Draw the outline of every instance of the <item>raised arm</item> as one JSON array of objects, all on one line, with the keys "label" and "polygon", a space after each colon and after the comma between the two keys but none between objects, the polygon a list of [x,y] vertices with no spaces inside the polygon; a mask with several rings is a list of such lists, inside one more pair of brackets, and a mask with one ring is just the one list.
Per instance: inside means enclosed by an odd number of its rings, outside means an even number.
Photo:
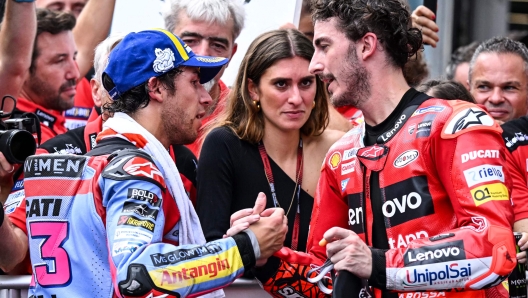
[{"label": "raised arm", "polygon": [[89,0],[79,16],[76,25],[73,30],[74,39],[78,50],[77,61],[81,76],[85,76],[93,66],[94,48],[108,36],[111,24],[115,6],[115,0]]},{"label": "raised arm", "polygon": [[36,17],[35,6],[33,2],[20,2],[11,0],[7,0],[4,19],[0,28],[0,83],[0,99],[5,95],[17,96],[25,80],[27,74],[31,65],[31,61],[33,46],[36,34]]}]

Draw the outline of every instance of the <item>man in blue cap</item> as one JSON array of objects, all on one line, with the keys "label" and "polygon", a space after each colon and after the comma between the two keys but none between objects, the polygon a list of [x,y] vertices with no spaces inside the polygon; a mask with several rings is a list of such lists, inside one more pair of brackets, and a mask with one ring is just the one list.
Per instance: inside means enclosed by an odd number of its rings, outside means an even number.
[{"label": "man in blue cap", "polygon": [[[178,297],[205,295],[211,297],[223,297],[223,292],[219,289],[228,285],[254,265],[257,260],[269,257],[282,246],[287,228],[283,209],[267,210],[258,224],[234,236],[206,243],[197,216],[186,194],[174,163],[167,151],[170,144],[182,144],[195,141],[205,109],[211,98],[201,84],[211,80],[228,61],[224,58],[197,56],[177,37],[165,30],[148,30],[127,35],[112,51],[102,78],[104,86],[113,100],[104,107],[115,115],[104,123],[103,130],[97,137],[97,146],[85,156],[40,155],[29,158],[25,164],[25,189],[28,208],[27,221],[31,261],[34,273],[29,295],[36,297]],[[256,215],[264,208],[256,206]]]}]

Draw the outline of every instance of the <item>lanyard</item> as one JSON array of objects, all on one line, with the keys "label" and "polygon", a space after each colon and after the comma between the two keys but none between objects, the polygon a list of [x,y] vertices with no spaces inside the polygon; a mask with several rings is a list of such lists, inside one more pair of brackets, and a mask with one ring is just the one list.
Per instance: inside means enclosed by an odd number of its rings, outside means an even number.
[{"label": "lanyard", "polygon": [[[294,226],[292,234],[292,242],[291,247],[293,250],[297,250],[299,233],[300,215],[300,192],[302,184],[303,170],[303,146],[302,139],[299,139],[299,144],[297,156],[296,177],[296,183],[290,205],[286,214],[287,217],[294,201],[296,197],[297,205],[297,209],[295,217]],[[271,192],[273,201],[275,207],[281,207],[277,199],[277,195],[276,195],[274,179],[269,160],[264,144],[261,141],[258,146],[259,152],[263,161],[265,174],[270,187]]]}]

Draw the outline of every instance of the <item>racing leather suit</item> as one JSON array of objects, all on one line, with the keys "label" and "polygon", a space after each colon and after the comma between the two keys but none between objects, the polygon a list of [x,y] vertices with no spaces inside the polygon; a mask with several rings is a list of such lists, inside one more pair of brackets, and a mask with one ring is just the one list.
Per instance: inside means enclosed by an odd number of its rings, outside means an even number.
[{"label": "racing leather suit", "polygon": [[[91,121],[85,126],[70,130],[65,133],[52,138],[41,145],[37,150],[36,154],[45,154],[50,153],[62,155],[67,154],[83,155],[92,150],[96,144],[96,136],[102,129],[102,118],[99,116]],[[31,206],[25,201],[24,186],[24,178],[21,167],[14,175],[15,183],[4,205],[4,209],[5,213],[13,224],[27,234],[26,225],[26,219],[27,209]],[[195,156],[183,145],[177,145],[170,148],[170,155],[175,161],[186,191],[194,205],[196,201],[196,167],[197,161]],[[23,262],[24,271],[30,274],[31,270],[29,259],[26,257]]]},{"label": "racing leather suit", "polygon": [[[373,268],[369,284],[374,287],[375,297],[381,297],[381,289],[396,291],[399,297],[507,297],[507,291],[501,283],[516,266],[516,255],[512,233],[513,213],[509,194],[511,182],[504,164],[506,150],[501,139],[501,129],[486,112],[475,105],[466,102],[435,99],[424,99],[410,102],[392,128],[380,135],[375,145],[364,147],[365,124],[351,130],[329,150],[325,159],[316,194],[307,247],[309,254],[300,253],[284,248],[269,259],[274,269],[256,273],[266,290],[276,297],[283,297],[285,293],[302,297],[327,297],[320,287],[307,281],[308,277],[313,278],[317,273],[308,270],[321,265],[326,256],[326,248],[318,246],[325,232],[332,227],[349,228],[371,247]],[[372,248],[372,214],[369,180],[373,171],[378,171],[384,221],[390,249],[386,250]],[[486,153],[473,158],[463,158],[469,154],[482,151]],[[475,291],[458,293],[465,290]]]},{"label": "racing leather suit", "polygon": [[[244,233],[202,245],[179,245],[178,230],[180,215],[175,201],[166,187],[162,172],[148,154],[136,149],[126,149],[116,152],[111,142],[118,141],[132,144],[118,138],[104,139],[90,153],[96,157],[46,154],[33,156],[27,159],[24,166],[26,199],[30,207],[27,212],[27,227],[31,260],[34,272],[28,295],[51,297],[123,297],[194,297],[228,285],[255,263],[255,254],[250,237]],[[121,144],[119,148],[128,148]]]},{"label": "racing leather suit", "polygon": [[[528,198],[528,141],[528,116],[524,116],[519,118],[509,121],[502,125],[504,142],[510,154],[507,154],[507,166],[509,169],[513,182],[512,193],[511,197],[514,205],[515,221],[517,221],[528,218],[528,205],[525,200]],[[483,152],[477,152],[480,156]]]}]

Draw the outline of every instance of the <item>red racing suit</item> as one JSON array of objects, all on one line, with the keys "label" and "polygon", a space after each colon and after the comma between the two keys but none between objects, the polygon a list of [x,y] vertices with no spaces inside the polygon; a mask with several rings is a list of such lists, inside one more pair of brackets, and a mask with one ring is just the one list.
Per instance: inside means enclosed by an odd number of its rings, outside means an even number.
[{"label": "red racing suit", "polygon": [[[517,221],[528,218],[528,205],[525,200],[528,198],[528,142],[528,116],[524,116],[510,121],[502,125],[503,131],[503,138],[506,146],[511,154],[507,154],[506,163],[512,178],[513,184],[511,197],[514,205],[515,221]],[[468,156],[468,158],[472,158],[474,156]]]},{"label": "red racing suit", "polygon": [[[381,285],[369,283],[374,287],[400,292],[399,297],[483,297],[487,296],[508,297],[507,290],[500,284],[516,266],[514,241],[512,235],[513,213],[509,194],[511,182],[504,164],[506,150],[501,139],[501,129],[486,112],[475,105],[459,101],[427,99],[419,105],[406,108],[393,127],[381,135],[377,145],[364,147],[364,125],[354,128],[333,145],[326,156],[316,194],[307,247],[310,254],[297,253],[284,248],[268,261],[275,263],[276,272],[256,273],[265,289],[276,297],[294,293],[303,297],[326,297],[320,288],[306,281],[309,269],[319,265],[326,259],[326,249],[318,244],[327,230],[333,227],[347,228],[355,232],[367,245],[372,246],[372,212],[369,187],[369,181],[372,171],[379,171],[379,185],[382,198],[382,209],[390,250],[372,248],[373,264],[372,277],[383,280]],[[463,159],[464,155],[481,150],[487,153],[476,158]],[[375,289],[375,297],[381,297],[380,290]],[[458,293],[464,290],[476,291]]]}]

